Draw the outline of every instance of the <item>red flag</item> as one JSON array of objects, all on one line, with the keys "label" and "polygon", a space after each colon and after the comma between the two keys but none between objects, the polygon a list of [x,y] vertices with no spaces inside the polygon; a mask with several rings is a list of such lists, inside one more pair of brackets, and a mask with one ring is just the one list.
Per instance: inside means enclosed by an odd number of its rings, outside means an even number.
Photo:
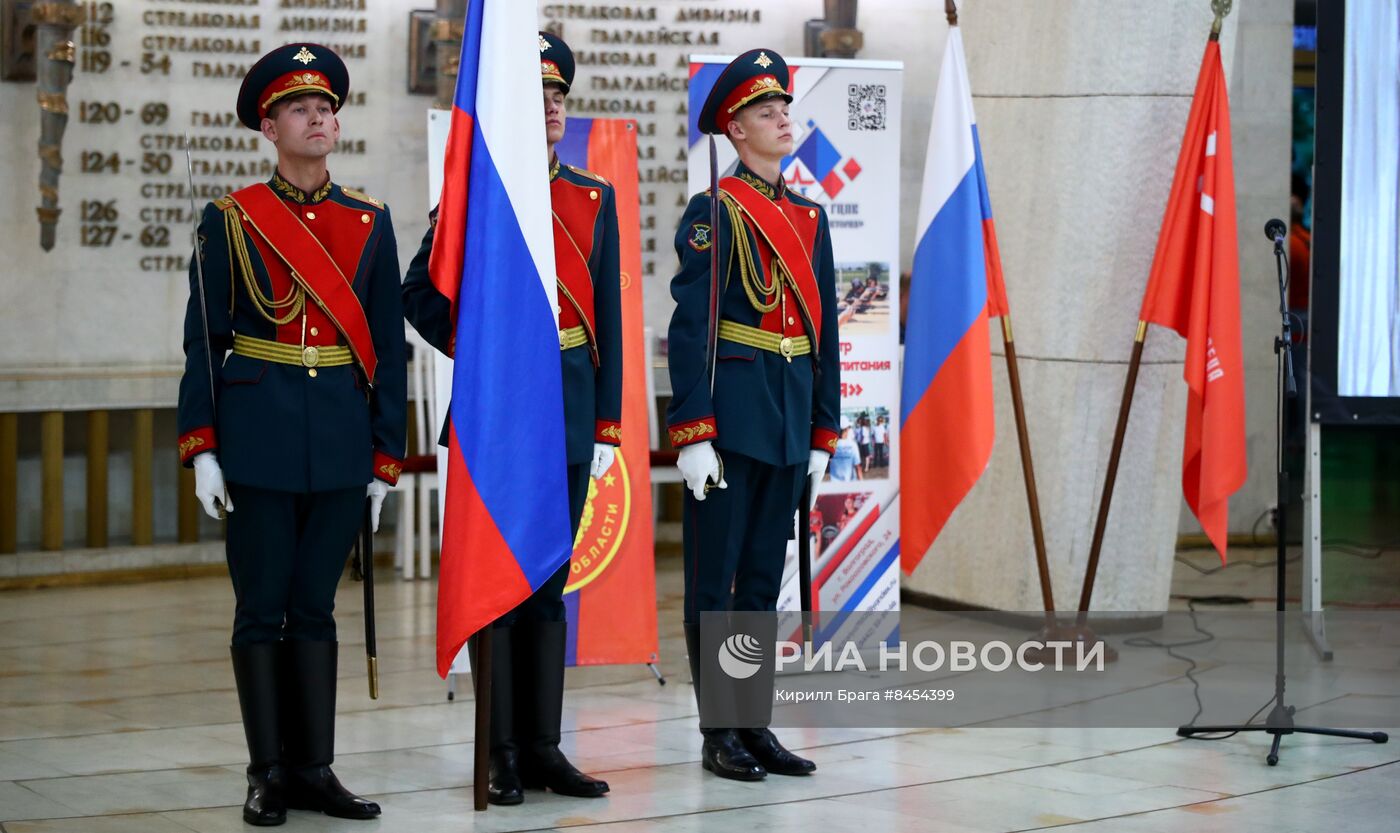
[{"label": "red flag", "polygon": [[1237,232],[1227,90],[1217,41],[1210,41],[1205,52],[1139,320],[1171,328],[1187,339],[1184,376],[1189,389],[1183,457],[1182,485],[1186,500],[1224,562],[1227,546],[1229,496],[1243,485],[1247,474]]}]

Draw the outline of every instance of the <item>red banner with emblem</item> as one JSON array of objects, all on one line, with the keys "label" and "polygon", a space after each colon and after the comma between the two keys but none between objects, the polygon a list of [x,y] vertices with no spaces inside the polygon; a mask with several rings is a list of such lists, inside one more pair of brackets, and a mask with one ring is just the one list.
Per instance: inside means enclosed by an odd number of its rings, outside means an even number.
[{"label": "red banner with emblem", "polygon": [[570,666],[655,662],[658,645],[652,505],[649,460],[647,391],[644,343],[636,122],[629,120],[568,118],[564,138],[555,146],[560,161],[598,174],[615,186],[620,248],[623,343],[623,442],[613,466],[602,479],[590,481],[589,497],[581,519],[564,598],[569,623],[566,661]]}]

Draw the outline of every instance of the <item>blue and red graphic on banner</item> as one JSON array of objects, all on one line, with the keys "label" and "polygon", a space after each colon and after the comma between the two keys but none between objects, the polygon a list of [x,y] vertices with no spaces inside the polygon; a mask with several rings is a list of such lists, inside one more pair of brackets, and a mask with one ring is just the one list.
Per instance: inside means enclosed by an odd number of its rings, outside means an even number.
[{"label": "blue and red graphic on banner", "polygon": [[801,139],[793,155],[785,158],[781,164],[787,185],[800,193],[815,198],[819,195],[810,193],[814,187],[820,188],[827,200],[835,199],[847,185],[858,177],[862,169],[854,157],[845,157],[813,120],[807,120],[808,132]]}]

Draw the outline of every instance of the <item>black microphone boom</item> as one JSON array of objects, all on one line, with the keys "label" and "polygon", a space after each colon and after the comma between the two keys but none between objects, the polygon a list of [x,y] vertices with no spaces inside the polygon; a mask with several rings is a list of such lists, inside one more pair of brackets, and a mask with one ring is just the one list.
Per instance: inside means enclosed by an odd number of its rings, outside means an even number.
[{"label": "black microphone boom", "polygon": [[1286,224],[1280,219],[1274,218],[1266,222],[1265,229],[1266,237],[1271,241],[1278,243],[1282,243],[1286,236],[1288,230]]}]

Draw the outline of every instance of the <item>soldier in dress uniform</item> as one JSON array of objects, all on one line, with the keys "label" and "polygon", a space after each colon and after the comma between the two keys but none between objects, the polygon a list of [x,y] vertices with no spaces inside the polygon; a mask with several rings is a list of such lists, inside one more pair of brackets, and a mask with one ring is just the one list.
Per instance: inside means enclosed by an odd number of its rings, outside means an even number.
[{"label": "soldier in dress uniform", "polygon": [[[619,248],[614,187],[596,174],[560,163],[553,150],[565,133],[566,97],[574,78],[575,62],[570,48],[560,39],[542,31],[539,41],[556,259],[559,341],[562,370],[571,531],[576,535],[591,478],[601,478],[612,465],[621,439],[622,352]],[[608,784],[578,771],[559,749],[567,631],[563,592],[571,565],[565,564],[527,600],[495,622],[492,640],[491,753],[490,803],[509,805],[523,802],[523,788],[546,788],[562,795],[597,798],[610,790]],[[403,283],[405,316],[428,343],[451,357],[456,324],[447,299],[435,288],[427,272],[437,219],[433,210],[426,235]]]},{"label": "soldier in dress uniform", "polygon": [[[780,161],[793,151],[788,69],[781,55],[770,49],[753,49],[739,56],[723,70],[698,116],[701,132],[726,136],[739,154],[737,170],[719,182],[718,233],[712,227],[710,193],[693,196],[677,231],[675,244],[681,266],[670,287],[676,304],[669,331],[669,364],[673,395],[668,412],[669,438],[680,451],[678,464],[689,492],[684,505],[685,632],[699,696],[699,627],[701,611],[774,611],[805,476],[820,480],[837,442],[839,379],[836,288],[828,220],[821,206],[785,188]],[[759,780],[768,774],[806,775],[816,766],[784,749],[770,730],[704,727],[703,768],[728,779]],[[712,258],[719,255],[717,341],[713,363],[709,355]]]},{"label": "soldier in dress uniform", "polygon": [[195,469],[197,496],[210,516],[227,515],[227,557],[236,597],[231,653],[250,757],[244,819],[254,825],[282,824],[288,807],[361,820],[379,816],[380,807],[345,790],[332,771],[337,654],[334,594],[369,499],[374,527],[386,492],[399,476],[405,443],[406,375],[397,247],[388,209],[380,200],[331,182],[325,161],[340,136],[337,113],[349,90],[346,66],[331,49],[313,43],[296,43],[273,50],[258,61],[244,78],[237,102],[238,119],[276,145],[278,166],[271,180],[236,191],[205,206],[191,266],[178,416],[180,460]]}]

